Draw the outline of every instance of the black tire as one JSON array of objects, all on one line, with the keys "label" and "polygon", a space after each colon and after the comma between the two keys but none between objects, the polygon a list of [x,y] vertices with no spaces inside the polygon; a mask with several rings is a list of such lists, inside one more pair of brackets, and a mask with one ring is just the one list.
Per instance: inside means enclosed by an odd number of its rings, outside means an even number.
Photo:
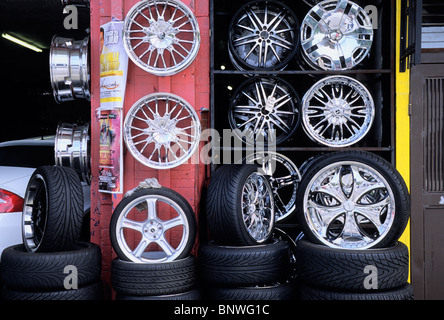
[{"label": "black tire", "polygon": [[220,246],[212,244],[204,244],[200,245],[198,254],[200,275],[203,284],[231,287],[263,285],[284,281],[288,278],[290,270],[290,255],[288,243],[282,240],[276,240],[275,242],[268,244],[253,246],[236,247],[224,246]]},{"label": "black tire", "polygon": [[[389,290],[403,286],[408,281],[409,267],[409,254],[407,246],[399,241],[395,246],[386,248],[362,250],[351,250],[335,249],[301,240],[297,244],[296,265],[297,275],[299,280],[311,286],[339,291],[362,292],[368,292],[368,286],[375,288],[379,291]],[[375,277],[371,283],[369,277],[374,275]]]},{"label": "black tire", "polygon": [[73,250],[80,237],[84,214],[83,191],[79,177],[75,170],[67,167],[53,166],[43,166],[36,169],[29,181],[25,195],[23,219],[22,225],[23,231],[23,241],[27,250],[31,252],[56,252],[60,251]]},{"label": "black tire", "polygon": [[57,291],[44,291],[40,292],[26,291],[20,291],[8,288],[4,288],[2,300],[103,300],[103,286],[101,281],[98,281],[90,285],[76,289],[63,290]]},{"label": "black tire", "polygon": [[288,282],[286,283],[276,284],[269,286],[242,287],[234,288],[214,287],[210,287],[207,289],[208,299],[211,300],[254,300],[258,301],[265,300],[290,300],[293,298],[294,292],[292,283]]},{"label": "black tire", "polygon": [[164,263],[147,264],[135,263],[121,260],[116,258],[112,261],[111,272],[111,284],[115,291],[119,294],[127,296],[151,296],[168,295],[182,293],[193,289],[197,284],[197,265],[195,257],[190,255],[186,258]]},{"label": "black tire", "polygon": [[200,291],[199,289],[194,289],[189,291],[181,293],[167,295],[147,296],[130,296],[118,294],[116,296],[116,300],[200,300],[201,296]]},{"label": "black tire", "polygon": [[[250,176],[258,171],[257,165],[242,164],[244,165],[224,165],[217,169],[212,176],[209,185],[207,195],[206,206],[207,221],[211,239],[220,245],[243,246],[252,246],[268,242],[272,235],[275,220],[274,213],[274,200],[271,207],[272,211],[269,219],[266,220],[268,231],[261,239],[255,239],[249,232],[243,218],[242,199],[243,188],[247,180]],[[271,200],[273,197],[273,193],[268,181],[268,179],[264,179],[269,188],[269,193]]]},{"label": "black tire", "polygon": [[[184,244],[181,250],[173,260],[178,260],[188,257],[195,243],[197,230],[197,226],[195,214],[192,208],[186,199],[181,195],[172,189],[161,187],[163,188],[143,189],[138,189],[132,194],[124,198],[117,206],[112,215],[110,223],[110,238],[112,246],[119,259],[127,261],[140,262],[146,262],[134,256],[130,250],[126,250],[118,241],[119,227],[119,218],[124,212],[124,210],[131,209],[131,202],[145,196],[163,197],[174,203],[183,211],[183,218],[187,221],[183,227],[183,229],[187,228],[188,233],[184,240]],[[155,259],[149,261],[149,263],[156,263]]]},{"label": "black tire", "polygon": [[374,292],[370,291],[366,293],[356,293],[324,290],[302,285],[300,288],[299,295],[300,300],[413,300],[414,298],[413,293],[413,289],[411,285],[407,283],[401,287],[393,290],[385,291]]},{"label": "black tire", "polygon": [[100,248],[97,244],[82,242],[78,242],[75,250],[47,253],[30,253],[26,251],[23,245],[15,245],[7,248],[2,252],[0,267],[0,273],[3,284],[7,287],[17,289],[20,291],[50,291],[61,290],[65,288],[64,281],[71,272],[65,269],[66,266],[75,266],[77,270],[77,282],[79,287],[85,286],[93,283],[100,279],[101,273],[101,252]]},{"label": "black tire", "polygon": [[[410,198],[408,190],[404,181],[399,173],[389,162],[377,155],[369,152],[361,151],[343,151],[321,155],[311,161],[302,178],[297,197],[297,210],[296,217],[304,233],[308,240],[314,243],[330,245],[333,240],[327,239],[320,240],[310,226],[305,216],[305,203],[304,198],[310,187],[311,181],[318,173],[327,167],[339,163],[350,163],[361,164],[370,168],[384,178],[393,194],[394,206],[394,217],[391,226],[387,229],[386,233],[380,236],[376,236],[372,233],[377,231],[372,230],[369,238],[375,236],[374,240],[365,246],[365,248],[380,248],[393,246],[398,240],[406,228],[410,215]],[[364,246],[359,248],[363,250]]]}]

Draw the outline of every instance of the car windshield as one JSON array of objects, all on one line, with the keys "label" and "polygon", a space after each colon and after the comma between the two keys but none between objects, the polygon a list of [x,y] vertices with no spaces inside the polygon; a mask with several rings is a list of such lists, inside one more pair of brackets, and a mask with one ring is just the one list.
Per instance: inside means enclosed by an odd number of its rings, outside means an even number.
[{"label": "car windshield", "polygon": [[54,146],[24,146],[6,146],[0,148],[0,166],[28,167],[32,168],[36,168],[43,165],[55,165],[54,152]]}]

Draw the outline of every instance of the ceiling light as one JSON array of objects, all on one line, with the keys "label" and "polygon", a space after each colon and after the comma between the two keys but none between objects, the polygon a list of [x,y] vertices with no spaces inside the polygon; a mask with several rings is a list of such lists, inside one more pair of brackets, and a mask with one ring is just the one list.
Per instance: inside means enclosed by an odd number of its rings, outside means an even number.
[{"label": "ceiling light", "polygon": [[4,38],[18,44],[22,46],[30,49],[36,52],[42,52],[42,49],[36,47],[28,43],[14,37],[8,34],[4,33],[2,35],[3,39]]}]

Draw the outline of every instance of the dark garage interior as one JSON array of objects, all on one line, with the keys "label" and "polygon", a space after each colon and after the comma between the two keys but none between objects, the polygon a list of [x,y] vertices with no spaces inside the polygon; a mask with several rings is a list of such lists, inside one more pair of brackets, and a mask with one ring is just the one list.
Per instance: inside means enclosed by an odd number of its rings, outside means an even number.
[{"label": "dark garage interior", "polygon": [[69,14],[63,12],[64,6],[60,0],[1,0],[0,5],[0,30],[1,34],[7,33],[19,39],[34,45],[44,51],[38,53],[1,37],[0,41],[2,68],[0,84],[2,96],[2,124],[0,128],[0,142],[44,135],[54,135],[59,122],[76,123],[80,124],[89,122],[90,116],[90,103],[85,99],[70,101],[59,104],[55,101],[51,86],[49,71],[49,56],[51,41],[54,35],[80,40],[86,37],[89,31],[89,8],[78,7],[78,29],[65,29],[63,21]]}]

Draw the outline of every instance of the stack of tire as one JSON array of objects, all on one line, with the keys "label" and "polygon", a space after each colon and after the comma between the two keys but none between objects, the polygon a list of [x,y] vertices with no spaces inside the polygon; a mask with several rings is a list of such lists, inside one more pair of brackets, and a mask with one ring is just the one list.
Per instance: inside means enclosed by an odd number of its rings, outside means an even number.
[{"label": "stack of tire", "polygon": [[[274,209],[273,194],[266,177],[260,174],[256,165],[222,165],[213,173],[208,187],[206,201],[206,215],[210,238],[209,242],[200,244],[198,257],[200,275],[203,285],[204,296],[211,300],[287,300],[292,298],[293,290],[293,284],[291,280],[290,255],[289,244],[284,240],[274,236]],[[254,222],[253,216],[264,230],[259,237],[251,227]],[[254,192],[257,196],[253,199],[249,197],[249,192],[258,187]],[[247,216],[250,220],[246,221]]]},{"label": "stack of tire", "polygon": [[103,291],[101,279],[101,250],[96,244],[79,241],[84,216],[83,205],[83,192],[79,176],[73,169],[59,166],[43,166],[36,169],[29,181],[24,199],[23,222],[23,244],[16,245],[6,248],[2,253],[0,265],[1,282],[3,283],[2,300],[97,300],[103,298]]},{"label": "stack of tire", "polygon": [[304,235],[301,240],[297,241],[296,262],[297,277],[299,285],[299,298],[304,300],[413,300],[412,286],[408,283],[409,265],[409,255],[408,248],[398,240],[407,225],[410,213],[410,206],[408,190],[401,176],[393,166],[382,158],[372,153],[357,151],[343,151],[319,156],[311,160],[304,172],[297,198],[298,212],[297,216]]},{"label": "stack of tire", "polygon": [[[171,189],[162,187],[156,188],[140,188],[126,195],[113,212],[110,225],[110,232],[111,244],[118,257],[112,260],[111,269],[111,284],[116,293],[116,300],[200,300],[200,291],[198,287],[198,277],[197,262],[195,256],[191,254],[195,241],[197,227],[194,213],[188,202],[178,193]],[[150,251],[148,247],[142,254],[138,255],[128,247],[131,239],[124,237],[125,224],[121,222],[129,219],[128,213],[133,209],[140,210],[148,198],[156,202],[166,201],[170,203],[174,209],[181,213],[185,222],[182,241],[183,245],[173,254],[168,254],[164,257],[158,258],[162,251]],[[149,214],[145,221],[146,226],[151,225],[151,221],[159,224],[162,229],[166,229],[167,221],[163,221],[157,216]],[[143,234],[139,245],[143,245],[143,241],[157,242],[154,238],[147,240],[150,236],[148,228],[145,232],[146,239]],[[158,239],[164,236],[160,233]],[[153,206],[151,210],[156,211]]]}]

